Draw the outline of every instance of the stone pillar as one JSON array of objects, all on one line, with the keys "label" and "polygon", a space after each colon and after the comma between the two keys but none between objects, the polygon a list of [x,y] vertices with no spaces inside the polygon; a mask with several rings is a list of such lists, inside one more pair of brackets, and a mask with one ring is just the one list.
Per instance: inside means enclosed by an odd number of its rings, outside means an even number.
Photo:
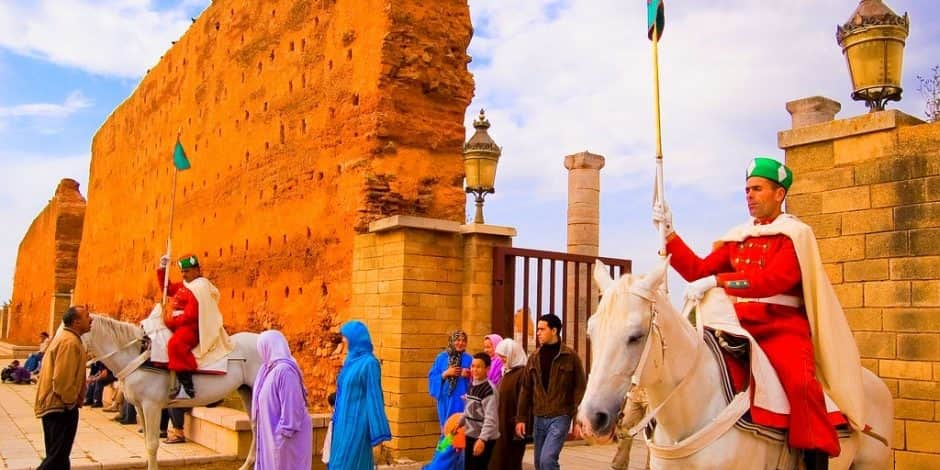
[{"label": "stone pillar", "polygon": [[5,339],[8,334],[10,307],[9,305],[4,305],[0,310],[0,339]]},{"label": "stone pillar", "polygon": [[72,296],[71,292],[57,292],[52,295],[49,321],[49,325],[47,331],[51,334],[58,329],[65,311],[71,306]]},{"label": "stone pillar", "polygon": [[[605,157],[584,151],[576,154],[566,156],[564,161],[565,167],[568,171],[567,251],[571,253],[592,256],[598,256],[599,236],[599,217],[600,171],[605,165]],[[578,323],[583,325],[589,313],[585,307],[590,299],[590,310],[595,309],[597,293],[586,267],[582,266],[578,275],[580,282],[577,299],[574,298],[575,271],[573,265],[569,265],[567,284],[567,311],[570,318],[565,318],[565,340],[574,348],[574,315],[577,315]],[[579,338],[582,344],[575,348],[580,351],[586,351],[586,338]],[[561,312],[552,312],[560,316]]]},{"label": "stone pillar", "polygon": [[[895,428],[875,432],[893,436],[895,468],[934,468],[940,466],[940,418],[940,375],[937,366],[940,355],[940,329],[937,318],[940,313],[940,123],[928,124],[894,109],[804,127],[794,112],[794,128],[778,133],[778,146],[786,151],[786,162],[796,175],[787,200],[787,210],[809,224],[817,235],[821,258],[854,333],[863,365],[882,377],[894,396]],[[790,103],[787,110],[801,108]]]},{"label": "stone pillar", "polygon": [[791,101],[786,104],[787,111],[791,114],[793,129],[804,127],[820,123],[832,121],[837,113],[841,110],[841,103],[822,96],[815,96]]},{"label": "stone pillar", "polygon": [[463,270],[462,329],[467,332],[469,342],[468,351],[482,351],[483,338],[494,331],[492,324],[493,304],[493,249],[497,246],[512,246],[512,239],[516,234],[515,228],[481,224],[469,224],[459,227],[462,237],[464,270]]}]

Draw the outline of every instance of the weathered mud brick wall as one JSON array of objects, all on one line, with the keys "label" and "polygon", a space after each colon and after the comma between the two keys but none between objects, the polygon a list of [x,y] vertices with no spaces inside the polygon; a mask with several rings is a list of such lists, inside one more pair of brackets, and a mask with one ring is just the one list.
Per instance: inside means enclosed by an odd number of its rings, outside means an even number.
[{"label": "weathered mud brick wall", "polygon": [[[824,262],[855,335],[864,366],[881,375],[894,396],[896,422],[893,434],[895,468],[940,468],[940,123],[927,124],[895,110],[832,121],[839,104],[819,97],[788,104],[797,128],[779,133],[779,144],[796,176],[787,208],[814,227]],[[800,128],[797,123],[804,110],[818,113],[821,108],[829,108],[828,116],[812,119]]]},{"label": "weathered mud brick wall", "polygon": [[171,155],[178,128],[193,168],[179,174],[172,231],[174,255],[192,251],[201,257],[204,273],[222,292],[221,306],[229,331],[278,328],[285,332],[303,369],[314,408],[325,408],[324,395],[335,379],[335,366],[325,359],[330,350],[324,331],[336,326],[337,316],[350,305],[353,235],[366,230],[370,221],[393,214],[412,214],[461,222],[464,216],[465,195],[462,189],[463,115],[474,91],[467,65],[471,27],[467,2],[426,2],[415,0],[284,0],[278,1],[216,0],[143,79],[135,92],[105,122],[93,140],[88,213],[80,255],[77,299],[126,319],[140,319],[161,294],[153,271],[167,238],[173,173]]},{"label": "weathered mud brick wall", "polygon": [[22,344],[37,344],[40,331],[47,331],[51,334],[69,305],[69,297],[75,286],[77,261],[86,206],[85,198],[80,194],[78,183],[71,179],[62,179],[58,185],[52,198],[32,223],[20,244],[15,268],[13,297],[10,305],[8,339],[12,342]]}]

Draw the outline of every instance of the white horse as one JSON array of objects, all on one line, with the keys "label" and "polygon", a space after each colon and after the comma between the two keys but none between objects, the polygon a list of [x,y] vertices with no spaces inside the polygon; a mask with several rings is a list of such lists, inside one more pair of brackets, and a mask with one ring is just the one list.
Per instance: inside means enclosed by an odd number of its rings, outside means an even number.
[{"label": "white horse", "polygon": [[[749,401],[733,400],[730,406],[720,382],[722,364],[709,352],[696,328],[672,306],[661,289],[668,264],[668,260],[650,274],[640,277],[624,276],[616,283],[599,265],[593,276],[604,293],[596,312],[588,322],[588,332],[591,342],[592,364],[586,390],[579,408],[578,419],[586,436],[605,441],[610,440],[633,375],[638,372],[637,384],[646,391],[649,409],[655,415],[656,427],[650,442],[651,468],[686,469],[752,469],[803,468],[800,460],[781,443],[729,425],[719,426],[737,419],[723,419],[730,414],[743,414]],[[832,469],[886,469],[890,460],[891,444],[853,431],[851,436],[840,441],[842,450],[839,457],[829,461]],[[873,431],[888,439],[893,435],[893,401],[887,386],[876,375],[865,369],[863,380],[866,402],[865,415]],[[713,289],[705,296],[723,295],[722,289]],[[729,413],[735,406],[740,413]]]},{"label": "white horse", "polygon": [[[84,340],[91,353],[123,380],[125,399],[136,407],[144,429],[145,442],[148,453],[148,470],[158,469],[157,458],[161,409],[171,407],[177,408],[202,406],[222,400],[236,388],[250,417],[252,387],[261,363],[257,350],[257,334],[243,332],[231,336],[235,349],[231,356],[245,359],[229,360],[227,373],[223,375],[208,375],[194,374],[193,379],[197,394],[197,399],[170,401],[168,397],[169,383],[169,372],[138,367],[142,358],[140,347],[143,331],[140,327],[104,316],[93,314],[91,329],[85,336]],[[255,426],[252,422],[252,443],[242,470],[253,468],[255,460]]]}]

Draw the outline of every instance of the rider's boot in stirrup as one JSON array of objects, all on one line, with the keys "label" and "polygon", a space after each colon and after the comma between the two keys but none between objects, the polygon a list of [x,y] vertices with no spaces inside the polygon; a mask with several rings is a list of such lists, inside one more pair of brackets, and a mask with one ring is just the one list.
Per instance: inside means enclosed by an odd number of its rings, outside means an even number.
[{"label": "rider's boot in stirrup", "polygon": [[806,470],[828,470],[829,456],[825,452],[817,450],[803,450],[803,459]]}]

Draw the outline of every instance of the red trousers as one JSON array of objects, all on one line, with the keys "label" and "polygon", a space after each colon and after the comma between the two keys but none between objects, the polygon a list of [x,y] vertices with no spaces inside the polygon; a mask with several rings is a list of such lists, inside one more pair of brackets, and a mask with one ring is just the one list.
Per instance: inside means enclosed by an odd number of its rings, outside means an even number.
[{"label": "red trousers", "polygon": [[[815,360],[807,322],[800,312],[793,308],[793,319],[779,309],[770,321],[748,321],[750,316],[749,307],[756,307],[760,304],[749,303],[735,305],[743,327],[753,336],[764,351],[779,376],[791,409],[788,421],[788,442],[791,448],[821,450],[833,457],[838,456],[840,452],[838,437],[826,411],[822,388],[815,376]],[[757,415],[759,411],[752,409],[757,421],[763,421]]]},{"label": "red trousers", "polygon": [[169,358],[168,369],[180,372],[190,372],[197,370],[197,363],[191,350],[199,343],[198,327],[183,326],[176,329],[168,342],[168,354]]}]

